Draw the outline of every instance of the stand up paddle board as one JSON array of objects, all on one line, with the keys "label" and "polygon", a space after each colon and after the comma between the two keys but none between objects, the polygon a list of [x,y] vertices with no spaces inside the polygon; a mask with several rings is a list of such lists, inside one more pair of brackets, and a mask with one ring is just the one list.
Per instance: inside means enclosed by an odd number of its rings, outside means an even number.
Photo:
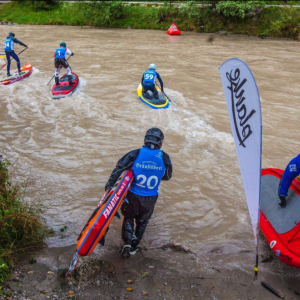
[{"label": "stand up paddle board", "polygon": [[164,109],[169,107],[169,101],[165,95],[163,94],[158,86],[156,86],[159,96],[159,98],[157,99],[153,97],[148,99],[146,95],[142,93],[142,87],[141,82],[138,87],[137,92],[138,95],[140,100],[147,105],[155,109]]},{"label": "stand up paddle board", "polygon": [[8,85],[18,81],[22,80],[27,77],[30,76],[33,71],[31,64],[25,64],[21,69],[22,72],[26,72],[22,75],[18,75],[18,71],[14,72],[11,77],[8,77],[2,80],[0,80],[0,85]]},{"label": "stand up paddle board", "polygon": [[279,169],[262,169],[261,188],[261,197],[260,228],[267,240],[267,241],[275,255],[283,262],[288,265],[295,267],[300,268],[300,182],[296,179],[293,181],[288,193],[287,200],[287,204],[285,208],[278,207],[278,186],[281,178],[284,171]]},{"label": "stand up paddle board", "polygon": [[117,211],[128,191],[134,178],[132,170],[128,170],[123,172],[111,190],[107,190],[97,207],[86,224],[82,231],[79,235],[77,241],[77,249],[75,254],[72,260],[68,271],[65,276],[71,275],[75,269],[78,263],[81,256],[86,256],[92,253],[94,249],[99,242],[104,246],[104,238],[107,231],[110,223],[112,219],[115,215],[120,217]]},{"label": "stand up paddle board", "polygon": [[59,81],[59,85],[54,84],[51,90],[51,95],[53,99],[63,98],[72,95],[79,85],[79,77],[73,71],[72,73],[72,82],[75,84],[71,85],[70,86],[68,79],[68,75],[66,74],[61,77]]},{"label": "stand up paddle board", "polygon": [[4,52],[0,52],[0,58],[5,58],[6,57],[6,53]]}]

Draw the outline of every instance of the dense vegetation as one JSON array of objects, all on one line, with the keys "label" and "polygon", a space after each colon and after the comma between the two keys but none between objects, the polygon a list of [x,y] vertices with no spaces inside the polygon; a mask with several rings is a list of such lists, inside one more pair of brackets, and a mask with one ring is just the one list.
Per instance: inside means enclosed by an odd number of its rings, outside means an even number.
[{"label": "dense vegetation", "polygon": [[8,161],[5,161],[0,163],[0,294],[1,292],[1,283],[3,283],[9,274],[9,266],[20,254],[29,253],[42,247],[44,238],[46,233],[46,230],[39,216],[40,211],[39,211],[26,203],[23,198],[21,185],[12,183],[8,170],[9,165]]},{"label": "dense vegetation", "polygon": [[[265,4],[284,4],[285,1],[205,1],[201,3],[210,3],[212,6],[199,7],[197,1],[188,1],[180,9],[171,1],[165,1],[164,5],[152,4],[141,6],[139,4],[125,5],[123,1],[78,1],[74,3],[62,2],[51,0],[39,1],[16,0],[0,6],[0,20],[24,24],[66,25],[87,26],[119,28],[153,29],[166,30],[175,21],[181,30],[211,33],[222,31],[259,36],[284,37],[297,39],[300,31],[300,9],[292,6],[280,7],[270,7],[264,8]],[[288,4],[300,4],[296,1],[288,1]]]}]

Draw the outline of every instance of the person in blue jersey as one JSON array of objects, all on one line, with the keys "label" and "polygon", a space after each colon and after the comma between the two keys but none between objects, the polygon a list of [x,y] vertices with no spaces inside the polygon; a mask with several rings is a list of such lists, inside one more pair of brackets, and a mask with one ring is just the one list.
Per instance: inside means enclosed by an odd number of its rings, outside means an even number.
[{"label": "person in blue jersey", "polygon": [[55,57],[54,61],[55,69],[56,67],[55,74],[55,81],[56,85],[59,85],[59,76],[60,70],[63,66],[67,71],[68,79],[70,85],[74,84],[72,81],[72,72],[70,67],[66,58],[68,56],[66,55],[72,56],[75,54],[70,50],[67,47],[65,42],[61,42],[60,45],[60,47],[56,49],[54,56]]},{"label": "person in blue jersey", "polygon": [[154,207],[158,198],[161,180],[169,180],[172,176],[172,164],[169,155],[161,150],[164,139],[164,134],[159,128],[151,128],[146,133],[144,140],[144,147],[134,150],[128,153],[119,160],[108,181],[105,186],[105,190],[111,188],[115,183],[124,170],[132,169],[134,174],[134,180],[130,189],[124,201],[121,206],[121,212],[124,217],[122,228],[122,237],[124,244],[121,254],[122,258],[128,258],[136,253],[139,244],[154,210]]},{"label": "person in blue jersey", "polygon": [[146,94],[149,89],[153,94],[156,99],[160,98],[159,97],[158,92],[155,86],[156,79],[158,79],[159,80],[162,92],[164,92],[163,82],[158,72],[156,72],[156,66],[155,64],[151,64],[150,63],[149,68],[143,75],[141,82],[143,89],[143,93]]},{"label": "person in blue jersey", "polygon": [[287,166],[284,172],[278,187],[279,204],[282,208],[286,207],[286,198],[288,194],[289,187],[291,186],[293,180],[299,175],[300,175],[300,153],[299,155],[292,159]]},{"label": "person in blue jersey", "polygon": [[6,55],[7,63],[7,77],[11,77],[10,71],[11,63],[11,59],[13,59],[17,62],[17,66],[19,74],[20,75],[22,75],[26,72],[21,72],[21,67],[20,60],[18,56],[14,51],[14,44],[16,43],[28,48],[27,45],[26,45],[17,39],[15,38],[15,34],[12,32],[10,32],[4,44],[4,50]]}]

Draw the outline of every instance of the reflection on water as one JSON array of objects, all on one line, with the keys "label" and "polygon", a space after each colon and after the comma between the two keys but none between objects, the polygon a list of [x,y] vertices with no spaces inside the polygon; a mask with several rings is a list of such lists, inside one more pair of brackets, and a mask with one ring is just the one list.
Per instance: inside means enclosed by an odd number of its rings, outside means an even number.
[{"label": "reflection on water", "polygon": [[[299,152],[299,139],[294,120],[298,119],[299,86],[298,81],[298,43],[291,41],[250,39],[245,37],[217,37],[210,44],[205,34],[185,33],[179,37],[170,37],[161,31],[81,29],[77,27],[39,26],[14,26],[14,33],[31,48],[20,56],[22,65],[29,62],[35,67],[33,75],[28,79],[7,87],[1,87],[0,118],[0,137],[1,151],[17,166],[19,179],[29,174],[33,180],[27,191],[28,200],[40,199],[45,206],[45,217],[48,224],[58,230],[66,224],[70,235],[67,239],[49,239],[50,246],[59,246],[75,243],[77,235],[102,196],[108,176],[119,158],[129,151],[142,146],[144,135],[147,129],[153,126],[161,128],[165,134],[163,149],[169,154],[173,162],[174,175],[171,181],[162,183],[160,196],[144,239],[144,246],[157,247],[169,243],[179,244],[196,252],[224,245],[231,251],[253,247],[253,237],[228,118],[218,67],[229,57],[239,57],[249,65],[255,76],[262,99],[263,127],[263,167],[273,167],[284,168],[288,161]],[[46,85],[54,73],[53,58],[54,49],[63,40],[76,55],[69,60],[72,69],[80,76],[81,88],[69,98],[54,101],[50,96],[50,86]],[[142,75],[150,63],[156,63],[166,87],[166,92],[174,103],[166,110],[153,110],[138,100],[136,90]],[[118,236],[114,231],[120,231],[121,222],[117,219],[112,222],[110,236]],[[10,28],[6,26],[0,26],[1,35],[5,37]],[[110,244],[121,242],[114,240],[108,238]]]}]

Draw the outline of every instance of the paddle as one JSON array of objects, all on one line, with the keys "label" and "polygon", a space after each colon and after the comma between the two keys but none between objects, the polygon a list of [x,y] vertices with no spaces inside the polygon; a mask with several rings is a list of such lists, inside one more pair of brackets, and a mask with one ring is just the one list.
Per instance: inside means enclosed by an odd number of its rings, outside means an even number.
[{"label": "paddle", "polygon": [[159,87],[162,93],[166,96],[170,103],[171,102],[173,101],[162,91],[160,86],[156,83],[155,82],[156,86],[158,86]]},{"label": "paddle", "polygon": [[[48,85],[49,85],[51,81],[52,81],[55,76],[54,74],[53,76],[47,84]],[[70,55],[67,60],[68,61],[71,57],[72,56],[74,55]]]},{"label": "paddle", "polygon": [[[19,53],[17,54],[19,55],[25,51],[25,50],[29,48],[27,47],[25,48]],[[0,69],[1,71],[8,63],[8,62],[4,64]]]}]

